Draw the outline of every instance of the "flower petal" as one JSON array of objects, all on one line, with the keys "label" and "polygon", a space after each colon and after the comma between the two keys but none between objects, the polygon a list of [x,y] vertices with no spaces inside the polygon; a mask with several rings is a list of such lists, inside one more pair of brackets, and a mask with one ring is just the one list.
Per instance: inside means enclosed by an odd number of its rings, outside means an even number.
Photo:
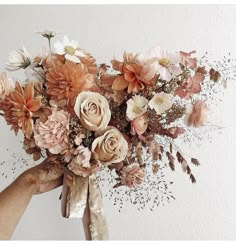
[{"label": "flower petal", "polygon": [[117,90],[123,90],[128,87],[128,83],[129,85],[128,81],[125,80],[123,76],[118,76],[114,81],[113,86],[112,84],[112,89]]}]

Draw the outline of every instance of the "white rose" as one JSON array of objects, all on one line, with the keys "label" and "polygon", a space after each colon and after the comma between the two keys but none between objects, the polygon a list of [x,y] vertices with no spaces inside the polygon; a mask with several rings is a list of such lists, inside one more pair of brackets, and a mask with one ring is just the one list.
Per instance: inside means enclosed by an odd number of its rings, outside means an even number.
[{"label": "white rose", "polygon": [[91,131],[93,131],[102,130],[106,128],[111,118],[111,111],[110,111],[108,102],[105,97],[98,93],[92,92],[81,92],[77,97],[76,102],[74,108],[74,110],[76,114],[80,120],[81,124],[87,129]]},{"label": "white rose", "polygon": [[107,127],[107,129],[102,131],[99,131],[97,134],[98,137],[93,141],[92,146],[92,153],[94,158],[99,161],[107,165],[120,162],[124,160],[128,152],[128,144],[127,142],[119,130],[114,127]]}]

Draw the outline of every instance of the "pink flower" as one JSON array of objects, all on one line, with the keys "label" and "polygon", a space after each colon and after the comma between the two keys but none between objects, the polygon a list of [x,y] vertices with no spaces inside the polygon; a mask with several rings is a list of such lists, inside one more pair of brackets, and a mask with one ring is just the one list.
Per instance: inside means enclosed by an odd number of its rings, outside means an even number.
[{"label": "pink flower", "polygon": [[191,57],[192,54],[196,53],[196,51],[192,51],[188,53],[186,52],[180,51],[181,61],[182,64],[184,65],[188,65],[189,67],[193,69],[194,68],[196,68],[197,64],[196,59],[192,58]]},{"label": "pink flower", "polygon": [[81,144],[83,139],[87,137],[83,134],[78,134],[75,138],[74,142],[76,145],[80,145]]},{"label": "pink flower", "polygon": [[142,66],[142,68],[140,74],[140,78],[141,80],[145,80],[149,81],[155,77],[157,73],[158,67],[158,62],[155,58],[148,56],[150,55],[146,55],[143,53],[137,54],[135,58],[137,63]]},{"label": "pink flower", "polygon": [[53,154],[57,154],[61,153],[68,148],[68,140],[69,118],[69,114],[66,112],[62,110],[58,111],[57,110],[53,110],[51,115],[49,116],[47,121],[44,123],[39,120],[36,122],[34,130],[34,134],[35,142],[38,147],[47,149]]},{"label": "pink flower", "polygon": [[99,171],[101,169],[100,168],[99,164],[95,161],[91,161],[91,151],[87,148],[82,145],[78,146],[80,147],[75,148],[71,148],[66,151],[64,155],[64,160],[67,164],[68,162],[68,169],[75,173],[75,174],[79,176],[86,177],[90,175],[95,172]]},{"label": "pink flower", "polygon": [[182,72],[181,67],[180,69],[179,64],[181,60],[180,54],[178,53],[171,53],[166,50],[166,49],[160,47],[156,47],[149,51],[149,58],[154,58],[154,60],[158,61],[155,65],[157,69],[157,71],[160,75],[160,79],[164,80],[169,81],[172,79],[172,75],[177,76],[181,74]]},{"label": "pink flower", "polygon": [[207,112],[208,110],[207,106],[205,102],[201,100],[197,100],[193,106],[187,108],[187,112],[185,120],[185,123],[189,126],[198,127],[203,126],[203,125],[205,121],[207,116]]},{"label": "pink flower", "polygon": [[94,172],[99,170],[99,166],[96,164],[90,164],[91,156],[91,152],[88,148],[81,145],[81,146],[78,147],[74,153],[76,156],[72,158],[72,159],[68,165],[68,168],[77,175],[80,176],[86,177],[87,176]]},{"label": "pink flower", "polygon": [[142,135],[147,129],[148,125],[148,118],[146,114],[144,114],[134,119],[131,124],[131,134],[134,135],[137,133],[138,135]]},{"label": "pink flower", "polygon": [[144,179],[145,174],[143,168],[140,167],[138,163],[134,163],[127,166],[123,167],[120,173],[121,184],[128,186],[129,188],[133,188],[142,183]]},{"label": "pink flower", "polygon": [[5,96],[9,95],[10,92],[14,90],[15,86],[14,82],[13,82],[12,78],[8,78],[6,77],[6,73],[4,72],[2,73],[0,73],[0,101],[5,99]]},{"label": "pink flower", "polygon": [[200,92],[201,90],[201,83],[204,79],[205,78],[203,74],[197,73],[192,77],[188,77],[188,78],[185,84],[181,86],[175,91],[175,95],[177,95],[182,98],[187,99],[189,99],[192,94],[195,94]]}]

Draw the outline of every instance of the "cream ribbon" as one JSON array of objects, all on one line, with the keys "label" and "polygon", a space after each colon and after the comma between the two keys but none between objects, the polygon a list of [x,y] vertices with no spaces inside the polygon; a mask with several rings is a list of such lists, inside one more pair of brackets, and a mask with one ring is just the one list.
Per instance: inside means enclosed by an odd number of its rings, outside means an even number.
[{"label": "cream ribbon", "polygon": [[62,206],[61,204],[62,212],[62,216],[68,218],[83,218],[83,222],[85,234],[87,240],[108,240],[108,231],[103,207],[102,196],[101,192],[95,181],[95,176],[83,177],[77,176],[70,172],[66,172],[64,175],[63,189],[62,194]]}]

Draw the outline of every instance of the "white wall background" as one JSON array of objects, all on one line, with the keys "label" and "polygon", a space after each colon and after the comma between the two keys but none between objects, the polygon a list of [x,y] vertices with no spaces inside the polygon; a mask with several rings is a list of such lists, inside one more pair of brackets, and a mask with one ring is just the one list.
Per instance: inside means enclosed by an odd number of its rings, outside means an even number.
[{"label": "white wall background", "polygon": [[[236,56],[236,5],[220,6],[196,5],[183,6],[171,5],[140,6],[120,5],[107,6],[99,5],[79,5],[75,6],[0,6],[0,28],[1,32],[0,47],[0,64],[2,69],[10,50],[25,45],[31,52],[36,54],[42,45],[46,46],[46,41],[32,32],[48,28],[57,31],[79,41],[81,47],[87,49],[96,57],[98,62],[109,62],[114,55],[120,58],[124,50],[136,52],[144,51],[158,43],[172,50],[191,50],[196,49],[202,52],[209,50],[215,58],[221,57],[231,51],[232,55]],[[109,200],[104,199],[107,218],[110,230],[110,238],[114,240],[131,239],[151,240],[190,239],[236,239],[236,195],[235,191],[236,181],[235,142],[236,134],[235,125],[236,121],[235,92],[235,86],[229,85],[225,100],[220,109],[219,116],[223,117],[227,127],[220,136],[215,137],[212,145],[205,142],[195,155],[200,158],[203,164],[199,169],[193,168],[198,181],[197,185],[191,185],[187,177],[179,171],[170,174],[170,178],[176,181],[172,189],[177,199],[167,207],[156,209],[153,213],[148,210],[139,212],[132,206],[127,206],[120,214]],[[34,197],[15,231],[13,239],[52,239],[56,240],[65,239],[84,239],[81,221],[63,219],[60,215],[60,203],[58,199],[60,192],[60,188],[52,192]],[[1,118],[0,123],[0,142],[2,147],[21,149],[21,145]],[[8,182],[0,178],[0,189],[5,188]],[[7,159],[6,151],[0,158]]]}]

